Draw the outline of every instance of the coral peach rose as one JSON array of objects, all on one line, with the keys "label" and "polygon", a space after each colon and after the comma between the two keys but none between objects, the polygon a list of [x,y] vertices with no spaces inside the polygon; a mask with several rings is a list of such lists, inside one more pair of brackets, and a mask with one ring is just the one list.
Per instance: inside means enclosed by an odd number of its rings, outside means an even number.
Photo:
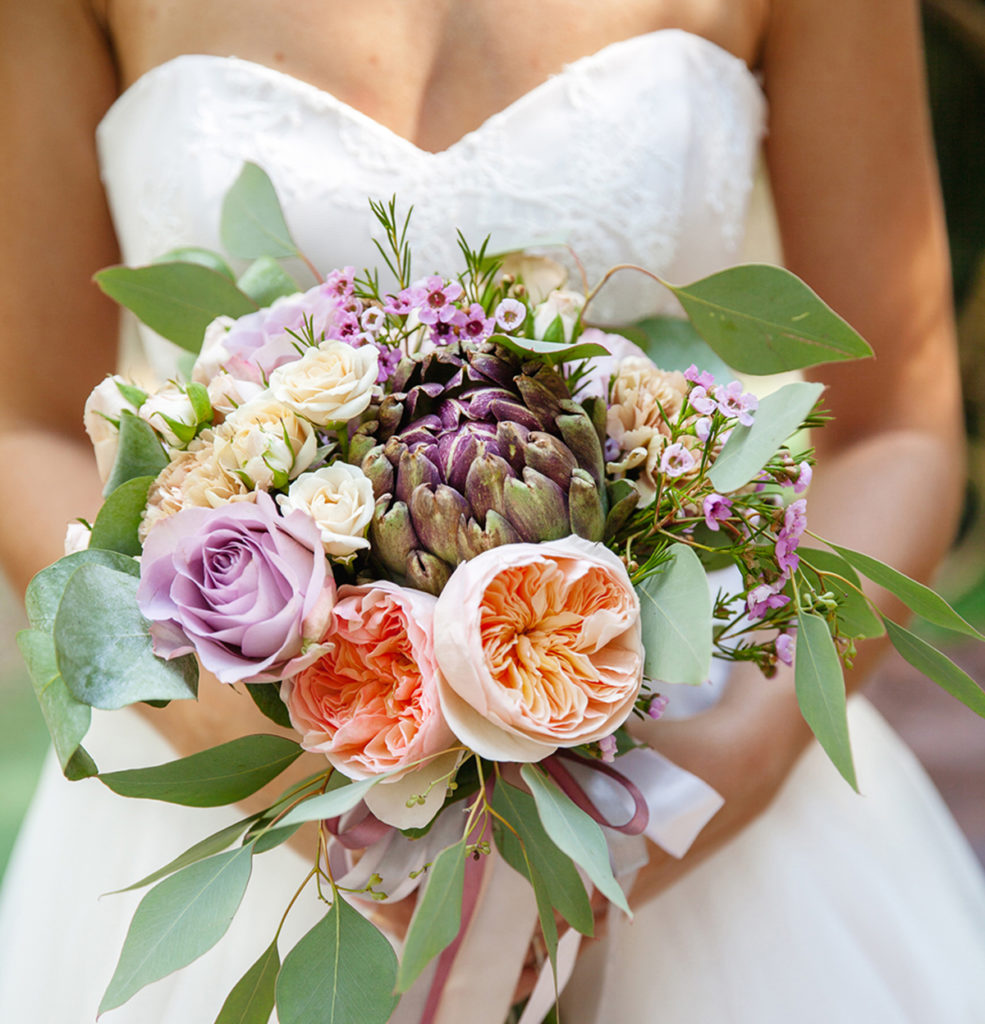
[{"label": "coral peach rose", "polygon": [[639,603],[622,562],[604,546],[573,536],[548,543],[502,545],[459,565],[438,598],[435,613],[435,655],[440,671],[439,688],[444,716],[459,739],[482,756],[505,761],[538,761],[557,749],[594,741],[609,734],[628,717],[641,686],[643,665]]}]

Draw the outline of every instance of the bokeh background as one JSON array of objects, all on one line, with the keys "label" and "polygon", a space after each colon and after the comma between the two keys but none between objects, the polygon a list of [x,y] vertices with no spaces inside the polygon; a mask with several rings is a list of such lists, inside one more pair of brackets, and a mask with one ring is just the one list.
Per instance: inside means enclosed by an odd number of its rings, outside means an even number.
[{"label": "bokeh background", "polygon": [[[923,4],[927,65],[935,132],[950,238],[969,436],[968,485],[963,524],[951,554],[941,572],[938,585],[969,621],[985,631],[985,0],[928,0]],[[924,762],[981,859],[985,864],[985,723],[928,683],[899,658],[890,654],[871,683],[868,695]],[[13,637],[25,624],[19,598],[0,578],[0,877],[9,856],[19,823],[28,805],[47,746],[47,735]],[[979,682],[985,684],[985,646],[947,645],[947,652]]]}]

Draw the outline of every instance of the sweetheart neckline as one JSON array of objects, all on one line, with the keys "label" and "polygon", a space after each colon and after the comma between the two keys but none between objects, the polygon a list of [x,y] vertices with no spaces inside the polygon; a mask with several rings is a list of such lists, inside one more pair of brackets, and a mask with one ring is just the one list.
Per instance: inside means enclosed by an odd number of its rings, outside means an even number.
[{"label": "sweetheart neckline", "polygon": [[663,28],[612,42],[591,53],[575,59],[497,111],[442,149],[433,151],[426,149],[328,91],[304,79],[265,64],[231,55],[203,54],[180,54],[148,69],[123,90],[103,116],[97,128],[100,132],[130,104],[135,96],[157,79],[174,72],[179,66],[193,64],[217,64],[235,67],[286,85],[299,94],[317,98],[334,108],[341,115],[364,124],[388,137],[421,158],[437,159],[448,156],[503,119],[507,118],[581,69],[610,58],[612,54],[633,46],[648,44],[659,39],[682,42],[702,48],[720,60],[741,68],[761,93],[759,78],[743,59],[706,37],[679,28]]}]

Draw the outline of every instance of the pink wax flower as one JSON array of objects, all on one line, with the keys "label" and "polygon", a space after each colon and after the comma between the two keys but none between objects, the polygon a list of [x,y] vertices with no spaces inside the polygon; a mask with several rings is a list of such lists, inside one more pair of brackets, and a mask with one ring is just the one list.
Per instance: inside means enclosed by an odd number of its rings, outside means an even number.
[{"label": "pink wax flower", "polygon": [[789,602],[789,598],[781,592],[786,583],[783,577],[771,583],[762,583],[749,592],[746,598],[748,613],[751,620],[763,619],[770,610],[782,607]]},{"label": "pink wax flower", "polygon": [[282,518],[269,494],[259,493],[255,502],[240,502],[216,508],[186,508],[161,521],[148,535],[143,550],[137,600],[141,612],[150,622],[155,654],[165,658],[196,652],[204,666],[223,682],[278,680],[316,659],[322,650],[317,642],[324,631],[335,597],[334,581],[327,566],[318,528],[311,518],[300,512]]},{"label": "pink wax flower", "polygon": [[745,426],[751,426],[753,422],[752,414],[758,407],[758,399],[750,393],[743,393],[742,384],[738,381],[734,381],[726,386],[719,386],[713,390],[719,411],[726,417],[738,419],[739,423]]},{"label": "pink wax flower", "polygon": [[506,761],[537,761],[563,747],[596,741],[611,733],[630,714],[642,681],[643,653],[638,599],[621,560],[602,545],[573,536],[538,544],[511,544],[497,547],[459,565],[440,594],[435,611],[435,655],[440,672],[439,691],[446,720],[460,740],[482,756]]},{"label": "pink wax flower", "polygon": [[706,524],[710,530],[717,532],[720,530],[720,523],[730,517],[732,509],[732,504],[729,498],[713,493],[705,497],[702,504],[702,511]]},{"label": "pink wax flower", "polygon": [[433,275],[420,282],[425,291],[424,298],[419,310],[419,317],[422,323],[434,325],[440,322],[450,322],[458,311],[454,303],[462,296],[463,288],[456,282],[446,282],[439,275]]},{"label": "pink wax flower", "polygon": [[775,648],[778,659],[788,666],[792,666],[794,662],[794,655],[795,641],[793,636],[785,632],[779,634],[775,641]]}]

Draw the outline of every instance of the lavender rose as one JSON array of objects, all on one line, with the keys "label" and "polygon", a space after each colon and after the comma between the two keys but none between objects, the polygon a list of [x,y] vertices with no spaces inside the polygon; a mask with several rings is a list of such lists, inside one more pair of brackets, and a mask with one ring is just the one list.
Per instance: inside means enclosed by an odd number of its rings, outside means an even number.
[{"label": "lavender rose", "polygon": [[335,599],[335,586],[325,558],[318,526],[301,512],[281,518],[270,495],[259,493],[256,503],[239,503],[216,508],[186,508],[163,521],[148,535],[143,551],[137,601],[142,614],[150,621],[155,653],[168,659],[194,651],[204,666],[223,682],[278,680],[314,662],[326,649],[317,642],[324,634]]}]

